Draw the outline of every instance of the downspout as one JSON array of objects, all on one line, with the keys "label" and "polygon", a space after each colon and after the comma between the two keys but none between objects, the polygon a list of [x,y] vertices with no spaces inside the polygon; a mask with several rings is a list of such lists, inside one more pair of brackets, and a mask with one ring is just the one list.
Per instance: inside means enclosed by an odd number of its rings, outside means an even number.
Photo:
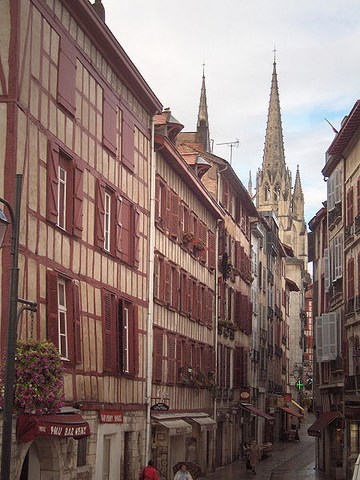
[{"label": "downspout", "polygon": [[149,168],[150,172],[150,207],[148,251],[149,258],[148,267],[148,304],[147,329],[147,337],[146,386],[146,420],[145,443],[145,466],[151,458],[151,413],[152,375],[153,334],[154,293],[154,255],[155,233],[155,188],[156,166],[156,161],[154,143],[154,120],[152,120],[151,129],[151,143],[150,164]]}]

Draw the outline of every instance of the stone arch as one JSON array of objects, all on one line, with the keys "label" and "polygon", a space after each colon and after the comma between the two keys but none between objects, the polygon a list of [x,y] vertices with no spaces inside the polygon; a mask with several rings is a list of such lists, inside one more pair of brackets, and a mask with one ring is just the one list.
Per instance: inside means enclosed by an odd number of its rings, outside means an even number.
[{"label": "stone arch", "polygon": [[281,192],[280,184],[278,183],[276,183],[274,190],[274,201],[278,201],[280,200]]},{"label": "stone arch", "polygon": [[59,440],[48,437],[43,437],[39,436],[30,443],[24,444],[21,448],[20,455],[19,470],[17,478],[21,480],[41,480],[51,478],[55,480],[60,478],[61,465],[60,464],[61,454]]}]

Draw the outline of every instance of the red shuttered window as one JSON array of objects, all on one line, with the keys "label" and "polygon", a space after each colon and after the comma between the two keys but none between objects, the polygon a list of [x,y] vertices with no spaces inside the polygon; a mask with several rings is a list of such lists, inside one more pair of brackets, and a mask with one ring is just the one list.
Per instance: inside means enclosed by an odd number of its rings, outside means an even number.
[{"label": "red shuttered window", "polygon": [[61,38],[60,45],[58,67],[57,102],[63,107],[72,115],[74,115],[76,106],[75,99],[76,73],[76,49],[74,44],[65,35]]},{"label": "red shuttered window", "polygon": [[348,225],[352,225],[354,220],[354,194],[353,187],[352,187],[347,191],[346,198],[346,211],[347,209],[346,224]]},{"label": "red shuttered window", "polygon": [[135,167],[134,158],[134,146],[135,130],[134,121],[133,117],[129,111],[123,108],[122,115],[122,162],[129,170],[133,172]]},{"label": "red shuttered window", "polygon": [[70,364],[81,363],[81,332],[79,291],[77,285],[67,278],[62,277],[53,271],[47,271],[47,338],[53,342],[58,349],[61,357]]},{"label": "red shuttered window", "polygon": [[125,299],[120,299],[114,294],[104,290],[103,301],[103,345],[104,371],[113,374],[135,375],[139,372],[138,331],[138,310],[135,304]]},{"label": "red shuttered window", "polygon": [[167,383],[172,384],[176,383],[176,350],[177,352],[176,343],[176,335],[172,333],[168,333],[167,336]]},{"label": "red shuttered window", "polygon": [[348,261],[348,269],[347,288],[348,300],[354,299],[355,293],[354,277],[355,273],[355,265],[354,258],[350,258]]},{"label": "red shuttered window", "polygon": [[108,90],[104,90],[103,97],[103,144],[112,154],[116,155],[117,149],[117,127],[118,123],[117,118],[117,101],[114,95]]},{"label": "red shuttered window", "polygon": [[208,268],[211,270],[215,270],[216,268],[216,237],[214,233],[209,230],[208,233],[208,261],[207,259],[208,264]]},{"label": "red shuttered window", "polygon": [[83,168],[79,160],[76,162],[61,150],[58,145],[49,140],[48,144],[47,167],[47,220],[54,224],[63,230],[76,236],[81,238],[83,227],[82,228],[83,205]]},{"label": "red shuttered window", "polygon": [[154,333],[153,338],[154,343],[153,348],[153,378],[155,382],[162,382],[163,368],[163,330],[155,327],[153,333]]},{"label": "red shuttered window", "polygon": [[95,199],[96,203],[95,220],[95,245],[99,248],[117,257],[123,262],[132,266],[138,267],[140,258],[140,213],[135,205],[125,198],[120,196],[116,196],[114,192],[106,186],[104,182],[98,179],[96,185],[96,192]]},{"label": "red shuttered window", "polygon": [[180,201],[179,197],[175,192],[171,191],[169,193],[169,197],[171,202],[170,217],[170,223],[169,227],[170,231],[170,234],[173,239],[177,239],[179,236],[179,223],[180,205]]}]

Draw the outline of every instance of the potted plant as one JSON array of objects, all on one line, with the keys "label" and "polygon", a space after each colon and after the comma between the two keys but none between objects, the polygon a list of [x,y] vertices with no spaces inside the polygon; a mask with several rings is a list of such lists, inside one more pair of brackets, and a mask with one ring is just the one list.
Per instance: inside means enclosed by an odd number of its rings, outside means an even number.
[{"label": "potted plant", "polygon": [[201,252],[205,251],[205,248],[206,244],[204,240],[199,239],[195,239],[193,242],[193,246],[194,252]]},{"label": "potted plant", "polygon": [[190,232],[184,232],[183,237],[183,242],[186,246],[187,245],[193,242],[194,238],[194,234]]},{"label": "potted plant", "polygon": [[[63,366],[59,353],[54,344],[45,340],[38,341],[32,340],[27,340],[23,341],[19,340],[17,345],[15,361],[14,408],[23,413],[36,414],[51,414],[59,412],[63,404],[64,391],[63,390]],[[4,372],[5,362],[3,362],[0,371],[0,383],[4,386]],[[3,396],[0,401],[3,402]]]}]

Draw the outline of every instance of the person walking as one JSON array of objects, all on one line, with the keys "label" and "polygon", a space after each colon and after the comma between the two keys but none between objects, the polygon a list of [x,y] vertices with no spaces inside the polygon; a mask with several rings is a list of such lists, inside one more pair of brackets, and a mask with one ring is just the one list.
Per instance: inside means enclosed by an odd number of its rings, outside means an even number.
[{"label": "person walking", "polygon": [[254,439],[251,443],[249,451],[249,459],[252,470],[252,472],[255,476],[256,472],[256,468],[261,458],[261,451],[260,447]]},{"label": "person walking", "polygon": [[182,464],[180,467],[179,471],[175,473],[174,480],[193,480],[193,479],[191,475],[187,468],[186,464]]},{"label": "person walking", "polygon": [[148,465],[142,469],[139,475],[139,479],[137,480],[159,480],[159,474],[157,469],[155,468],[153,460],[149,460]]}]

